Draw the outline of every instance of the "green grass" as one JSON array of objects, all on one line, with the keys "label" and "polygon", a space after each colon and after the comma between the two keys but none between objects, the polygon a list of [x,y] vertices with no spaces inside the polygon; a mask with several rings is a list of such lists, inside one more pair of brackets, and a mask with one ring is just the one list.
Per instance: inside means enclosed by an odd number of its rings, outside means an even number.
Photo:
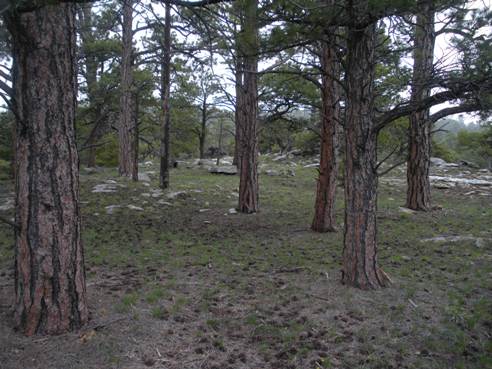
[{"label": "green grass", "polygon": [[[260,177],[260,213],[253,215],[228,214],[228,210],[237,204],[238,177],[211,175],[202,169],[179,169],[171,172],[171,191],[188,191],[187,198],[171,200],[173,207],[158,204],[158,198],[140,196],[150,190],[142,184],[118,179],[114,170],[81,176],[83,230],[82,234],[89,280],[100,278],[99,271],[125,272],[134,271],[131,282],[138,281],[138,287],[127,285],[116,297],[115,312],[138,314],[141,320],[150,315],[155,323],[187,324],[196,319],[204,332],[190,330],[190,335],[211,336],[210,343],[219,352],[228,351],[241,339],[249,348],[275,360],[279,351],[285,365],[326,368],[335,367],[372,368],[406,367],[411,368],[492,368],[492,344],[489,336],[492,325],[492,245],[486,241],[480,248],[472,240],[455,243],[425,242],[421,240],[439,235],[469,235],[492,239],[490,197],[468,197],[452,192],[433,190],[433,202],[442,206],[443,210],[419,214],[403,214],[397,209],[404,204],[405,189],[380,183],[378,221],[379,263],[394,281],[393,287],[381,291],[363,292],[341,286],[338,282],[344,232],[318,234],[308,231],[313,211],[316,171],[297,166],[295,177]],[[0,222],[0,271],[10,268],[13,261],[13,232]],[[92,186],[112,177],[126,187],[110,194],[91,193]],[[343,190],[338,188],[337,219],[340,226],[343,221]],[[304,338],[306,332],[318,332],[323,329],[327,332],[325,336]],[[105,206],[123,205],[111,215],[106,213]],[[322,357],[318,341],[327,347],[328,357]],[[130,204],[143,207],[145,212],[128,210]],[[232,331],[244,338],[228,339]],[[302,311],[308,315],[308,321],[299,320]],[[158,188],[155,178],[149,188]],[[184,317],[181,322],[173,322],[175,317]]]}]

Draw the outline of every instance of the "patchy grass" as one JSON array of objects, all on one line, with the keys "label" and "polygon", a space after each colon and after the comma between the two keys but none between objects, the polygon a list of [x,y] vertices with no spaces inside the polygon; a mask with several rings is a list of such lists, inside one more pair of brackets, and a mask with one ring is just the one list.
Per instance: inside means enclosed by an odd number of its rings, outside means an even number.
[{"label": "patchy grass", "polygon": [[[171,192],[187,191],[181,198],[169,200],[164,196],[151,197],[157,186],[157,177],[147,186],[117,178],[114,169],[81,176],[83,229],[89,298],[93,321],[105,323],[85,340],[80,338],[87,330],[41,341],[24,338],[12,332],[9,306],[12,302],[13,233],[6,225],[0,223],[0,361],[5,368],[138,368],[149,366],[172,368],[431,368],[492,368],[492,291],[491,196],[469,195],[458,189],[433,191],[433,201],[443,209],[422,214],[403,214],[398,209],[404,202],[405,188],[381,182],[378,217],[380,264],[395,282],[390,288],[377,291],[359,291],[339,284],[343,232],[319,235],[308,230],[313,211],[316,170],[296,166],[296,177],[261,175],[261,212],[254,215],[229,214],[229,209],[236,206],[238,177],[210,175],[203,168],[173,170]],[[471,235],[483,239],[479,244],[472,239],[459,242],[430,242],[421,240],[440,235]],[[116,193],[91,193],[92,186],[113,178],[121,186]],[[340,188],[336,215],[340,225],[343,220],[343,192]],[[1,196],[8,196],[12,184],[3,182]],[[121,205],[108,215],[105,206]],[[143,207],[144,211],[128,209],[128,205]]]}]

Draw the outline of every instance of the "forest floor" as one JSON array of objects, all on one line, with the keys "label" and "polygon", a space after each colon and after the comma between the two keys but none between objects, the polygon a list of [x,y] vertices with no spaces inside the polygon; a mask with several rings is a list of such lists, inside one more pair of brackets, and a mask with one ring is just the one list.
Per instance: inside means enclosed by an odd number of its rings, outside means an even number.
[{"label": "forest floor", "polygon": [[[0,222],[0,369],[104,369],[108,368],[227,369],[411,368],[492,368],[492,187],[442,186],[433,189],[433,201],[437,209],[427,213],[411,213],[401,209],[405,195],[404,174],[397,170],[381,180],[378,207],[379,262],[394,282],[391,287],[375,291],[362,291],[341,285],[340,275],[343,232],[319,234],[310,231],[317,172],[315,168],[267,162],[280,175],[261,175],[260,213],[252,215],[233,214],[237,201],[238,176],[214,175],[199,167],[174,169],[171,173],[172,190],[162,193],[158,189],[156,166],[144,167],[152,181],[135,183],[118,178],[115,169],[101,169],[91,173],[81,170],[83,229],[91,323],[78,332],[52,337],[25,337],[13,331],[11,308],[13,301],[13,231]],[[0,182],[0,205],[7,204],[12,196],[12,182]],[[343,191],[340,187],[338,194],[338,223],[343,223]],[[14,211],[5,205],[0,215],[11,217]],[[282,168],[291,168],[296,176],[281,175]],[[115,192],[92,192],[96,188]]]}]

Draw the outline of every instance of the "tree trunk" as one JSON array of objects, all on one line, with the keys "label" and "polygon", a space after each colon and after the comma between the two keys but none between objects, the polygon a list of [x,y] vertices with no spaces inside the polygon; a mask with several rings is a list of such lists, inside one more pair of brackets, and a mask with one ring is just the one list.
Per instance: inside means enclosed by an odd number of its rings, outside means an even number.
[{"label": "tree trunk", "polygon": [[[348,29],[347,81],[347,118],[345,127],[346,147],[345,178],[345,221],[342,282],[348,285],[363,289],[375,289],[383,286],[387,283],[386,275],[379,268],[377,264],[376,220],[377,202],[377,188],[376,157],[377,135],[373,118],[373,103],[374,95],[373,90],[375,66],[375,60],[374,56],[376,29],[375,23],[365,27],[355,24]],[[367,2],[358,1],[356,12],[364,12],[367,8]],[[357,15],[353,15],[352,19],[357,20]]]},{"label": "tree trunk", "polygon": [[84,74],[87,86],[87,96],[89,104],[89,119],[95,124],[86,142],[87,146],[89,146],[87,157],[87,167],[94,167],[96,164],[96,160],[97,142],[100,137],[100,130],[98,121],[101,109],[96,107],[97,70],[98,66],[97,57],[95,57],[93,52],[91,52],[92,43],[94,43],[94,37],[92,29],[93,25],[92,10],[91,4],[84,4],[82,5],[78,5],[79,17],[81,22],[80,35],[84,57],[84,63],[85,69]]},{"label": "tree trunk", "polygon": [[[235,165],[240,169],[241,136],[242,128],[241,120],[242,116],[241,111],[245,109],[242,107],[243,97],[243,73],[244,67],[242,62],[241,53],[238,45],[236,48],[235,77],[235,120],[235,145],[234,150],[233,165]],[[237,38],[235,43],[239,43],[239,38]]]},{"label": "tree trunk", "polygon": [[133,115],[133,65],[133,54],[132,47],[133,31],[132,27],[133,15],[133,0],[124,0],[123,5],[122,42],[123,46],[121,68],[121,87],[120,110],[120,119],[118,132],[119,136],[119,175],[134,178],[134,173],[138,171],[138,164],[135,160],[134,149],[134,139],[135,129]]},{"label": "tree trunk", "polygon": [[138,181],[138,167],[139,145],[139,124],[138,120],[139,112],[139,97],[137,92],[133,93],[132,106],[133,110],[132,112],[134,131],[133,139],[134,139],[133,145],[134,153],[133,151],[134,158],[134,162],[138,164],[133,167],[132,176],[132,181]]},{"label": "tree trunk", "polygon": [[16,150],[16,223],[19,227],[15,233],[15,323],[18,329],[27,335],[40,334],[58,334],[81,327],[88,319],[83,251],[80,236],[78,157],[75,141],[74,119],[76,104],[75,9],[73,4],[63,3],[55,6],[50,5],[31,12],[17,13],[8,18],[7,23],[13,40],[15,109],[17,115]]},{"label": "tree trunk", "polygon": [[337,128],[339,116],[339,93],[336,79],[339,78],[340,70],[336,54],[335,29],[328,39],[322,43],[321,54],[321,67],[323,72],[322,83],[321,134],[320,157],[320,164],[316,198],[314,218],[311,227],[312,230],[318,232],[331,232],[336,231],[335,206],[336,185],[337,173]]},{"label": "tree trunk", "polygon": [[170,95],[171,51],[171,32],[170,34],[171,25],[170,4],[166,1],[165,8],[165,21],[163,49],[163,54],[161,64],[161,99],[162,109],[160,157],[160,184],[161,188],[165,189],[169,187],[169,169],[170,128],[170,107],[169,103]]},{"label": "tree trunk", "polygon": [[220,165],[220,161],[222,154],[222,148],[223,130],[223,122],[221,118],[219,128],[218,147],[218,153],[216,163],[217,167],[218,166]]},{"label": "tree trunk", "polygon": [[257,74],[258,62],[257,58],[258,48],[257,0],[246,0],[245,9],[245,24],[240,45],[242,50],[245,54],[243,59],[244,75],[243,89],[241,99],[240,120],[240,135],[241,141],[239,157],[239,164],[240,178],[238,211],[245,213],[253,213],[259,211],[259,196],[258,173],[257,169],[258,163],[258,125],[257,112],[258,108],[257,89]]},{"label": "tree trunk", "polygon": [[[429,173],[431,149],[431,123],[429,119],[429,109],[414,112],[410,115],[409,128],[409,154],[407,164],[407,192],[406,207],[420,211],[427,211],[431,209],[431,198]],[[417,21],[415,31],[413,78],[411,102],[416,105],[422,100],[430,96],[431,89],[429,85],[433,72],[433,66],[435,35],[434,30],[434,11],[432,1],[427,1],[420,6],[422,12],[417,15]]]},{"label": "tree trunk", "polygon": [[206,134],[207,112],[206,96],[204,99],[201,110],[202,117],[201,118],[201,124],[199,138],[199,158],[202,159],[204,158],[205,144]]}]

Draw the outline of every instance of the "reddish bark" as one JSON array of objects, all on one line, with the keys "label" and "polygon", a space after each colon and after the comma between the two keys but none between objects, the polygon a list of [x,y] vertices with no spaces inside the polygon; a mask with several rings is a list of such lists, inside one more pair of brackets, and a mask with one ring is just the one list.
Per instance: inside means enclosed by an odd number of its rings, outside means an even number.
[{"label": "reddish bark", "polygon": [[315,212],[311,228],[314,232],[331,232],[336,231],[335,206],[336,185],[337,173],[337,129],[339,114],[339,93],[336,79],[339,77],[339,64],[336,54],[335,35],[330,35],[329,40],[322,43],[321,54],[321,67],[323,71],[322,86],[321,133],[320,158],[320,164],[315,206]]},{"label": "reddish bark", "polygon": [[258,163],[258,121],[257,117],[258,111],[257,84],[258,56],[257,58],[258,48],[257,0],[247,0],[244,6],[245,18],[243,31],[240,46],[240,50],[245,54],[241,57],[243,68],[243,83],[240,101],[240,115],[239,120],[240,150],[238,154],[240,179],[238,210],[244,213],[253,213],[259,211],[259,196],[258,173],[257,169]]},{"label": "reddish bark", "polygon": [[134,181],[138,180],[138,163],[135,159],[134,137],[136,128],[133,116],[134,105],[133,104],[134,95],[133,86],[133,52],[132,48],[133,32],[132,26],[133,16],[133,0],[125,0],[123,4],[122,42],[123,46],[122,50],[121,75],[120,121],[118,130],[119,142],[119,174],[122,176],[131,177]]},{"label": "reddish bark", "polygon": [[235,144],[233,161],[233,165],[235,165],[240,169],[241,136],[242,127],[241,120],[242,115],[241,110],[245,109],[242,107],[243,81],[243,71],[244,67],[241,61],[241,59],[239,47],[238,46],[236,52],[235,75],[235,129]]},{"label": "reddish bark", "polygon": [[[413,112],[410,116],[409,137],[409,155],[407,163],[407,192],[406,207],[414,210],[427,211],[431,209],[431,196],[429,175],[431,148],[431,124],[429,120],[430,110],[428,109]],[[434,30],[434,12],[432,2],[424,2],[421,7],[421,12],[417,16],[417,21],[415,29],[414,62],[411,101],[416,105],[426,98],[430,96],[431,89],[429,85],[433,72],[433,66],[435,35]]]},{"label": "reddish bark", "polygon": [[10,15],[7,22],[13,41],[15,106],[16,118],[16,223],[18,227],[15,233],[15,323],[17,328],[27,335],[39,334],[57,334],[78,328],[88,321],[83,250],[80,235],[78,157],[75,141],[74,121],[76,102],[76,45],[73,4],[64,3],[54,6],[45,6],[37,10]]},{"label": "reddish bark", "polygon": [[[373,92],[375,64],[374,54],[376,30],[375,23],[365,27],[355,24],[349,28],[347,44],[348,49],[347,62],[347,118],[345,126],[346,148],[345,177],[345,221],[342,282],[351,286],[363,289],[374,289],[384,286],[388,281],[387,277],[377,265],[377,243],[376,239],[377,231],[376,221],[377,201],[377,191],[376,154],[377,134],[373,118]],[[367,6],[367,2],[360,1],[358,11],[363,11]]]}]

